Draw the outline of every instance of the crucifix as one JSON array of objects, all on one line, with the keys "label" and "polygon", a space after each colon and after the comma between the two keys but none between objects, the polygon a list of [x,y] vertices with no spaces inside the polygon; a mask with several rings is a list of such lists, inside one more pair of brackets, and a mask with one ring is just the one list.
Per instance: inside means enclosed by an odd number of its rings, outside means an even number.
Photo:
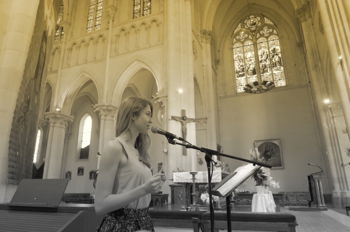
[{"label": "crucifix", "polygon": [[[193,118],[189,118],[186,116],[186,112],[183,108],[181,111],[181,116],[171,116],[171,120],[173,120],[177,121],[181,123],[181,127],[182,137],[183,138],[186,140],[187,132],[187,123],[198,122],[205,122],[206,120],[206,118],[199,118],[197,119]],[[187,156],[187,151],[184,146],[183,149],[183,155]]]}]

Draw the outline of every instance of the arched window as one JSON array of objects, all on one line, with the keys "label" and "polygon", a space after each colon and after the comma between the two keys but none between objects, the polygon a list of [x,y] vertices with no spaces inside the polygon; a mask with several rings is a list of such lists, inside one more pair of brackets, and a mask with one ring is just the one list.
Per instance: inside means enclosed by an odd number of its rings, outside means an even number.
[{"label": "arched window", "polygon": [[88,9],[87,28],[87,32],[91,32],[96,31],[101,29],[102,16],[103,12],[103,0],[90,0],[89,8]]},{"label": "arched window", "polygon": [[285,86],[286,82],[284,71],[282,55],[277,28],[271,20],[261,15],[250,15],[241,22],[234,31],[233,40],[234,77],[236,81],[236,88],[238,93],[244,92],[244,85],[258,81],[273,81],[276,87]]},{"label": "arched window", "polygon": [[87,114],[83,116],[80,122],[79,133],[79,145],[80,159],[87,159],[89,155],[89,151],[91,139],[92,125],[92,117],[88,114]]},{"label": "arched window", "polygon": [[33,157],[33,161],[34,165],[38,160],[38,157],[40,153],[42,140],[42,130],[40,129],[38,129],[36,137],[35,146]]},{"label": "arched window", "polygon": [[138,18],[144,16],[150,15],[151,14],[151,10],[152,6],[151,0],[133,0],[133,18]]},{"label": "arched window", "polygon": [[63,3],[62,1],[59,7],[57,18],[55,31],[55,35],[54,37],[56,41],[59,40],[63,39],[64,35],[64,28],[62,24],[63,24],[63,12],[64,8]]}]

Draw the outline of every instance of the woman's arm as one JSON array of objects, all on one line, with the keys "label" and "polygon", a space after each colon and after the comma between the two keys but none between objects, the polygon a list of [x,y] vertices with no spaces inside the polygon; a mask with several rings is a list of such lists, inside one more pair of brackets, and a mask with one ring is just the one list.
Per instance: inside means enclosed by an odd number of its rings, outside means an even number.
[{"label": "woman's arm", "polygon": [[102,156],[99,171],[99,175],[97,181],[96,191],[95,206],[95,210],[98,217],[105,215],[107,213],[114,211],[127,205],[131,202],[136,200],[141,197],[149,193],[159,190],[161,181],[160,180],[160,176],[156,176],[152,177],[149,181],[144,184],[139,186],[132,190],[123,193],[117,194],[112,194],[113,187],[116,175],[120,161],[124,154],[122,148],[120,144],[114,141],[110,141],[106,146],[106,148]]}]

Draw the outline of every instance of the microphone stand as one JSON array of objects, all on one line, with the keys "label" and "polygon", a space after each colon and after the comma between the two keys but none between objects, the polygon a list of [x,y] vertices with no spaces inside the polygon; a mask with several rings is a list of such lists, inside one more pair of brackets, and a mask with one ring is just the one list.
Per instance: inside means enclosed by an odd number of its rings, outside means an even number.
[{"label": "microphone stand", "polygon": [[[242,161],[269,168],[271,168],[271,166],[263,163],[246,159],[218,152],[218,151],[203,147],[199,147],[192,144],[185,140],[186,139],[181,138],[179,139],[183,142],[179,142],[175,141],[176,138],[170,136],[166,136],[168,141],[170,144],[183,146],[187,148],[194,149],[200,151],[205,154],[205,160],[207,165],[208,181],[209,206],[210,212],[210,218],[211,232],[214,232],[214,210],[212,198],[212,186],[211,188],[212,171],[213,171],[211,167],[213,163],[215,163],[216,162],[212,160],[212,156],[214,155],[226,157],[228,158]],[[228,217],[227,220],[228,228],[231,228],[231,221],[230,217]],[[230,216],[231,211],[230,213],[229,211],[227,216],[229,216]],[[226,208],[230,210],[230,206]]]}]

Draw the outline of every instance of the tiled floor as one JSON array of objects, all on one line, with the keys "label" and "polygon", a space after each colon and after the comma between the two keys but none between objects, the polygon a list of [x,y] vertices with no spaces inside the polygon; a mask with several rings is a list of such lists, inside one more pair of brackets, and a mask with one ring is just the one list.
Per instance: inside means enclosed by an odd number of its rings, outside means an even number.
[{"label": "tiled floor", "polygon": [[330,209],[326,211],[290,211],[286,209],[281,210],[295,215],[297,219],[298,226],[296,228],[296,232],[350,232],[350,217]]},{"label": "tiled floor", "polygon": [[[293,211],[286,208],[281,208],[281,212],[291,213],[296,216],[298,225],[296,228],[296,232],[350,232],[350,217],[345,214],[345,210],[339,209],[329,209],[326,211]],[[189,232],[193,229],[186,229],[166,228],[156,228],[156,232]]]}]

